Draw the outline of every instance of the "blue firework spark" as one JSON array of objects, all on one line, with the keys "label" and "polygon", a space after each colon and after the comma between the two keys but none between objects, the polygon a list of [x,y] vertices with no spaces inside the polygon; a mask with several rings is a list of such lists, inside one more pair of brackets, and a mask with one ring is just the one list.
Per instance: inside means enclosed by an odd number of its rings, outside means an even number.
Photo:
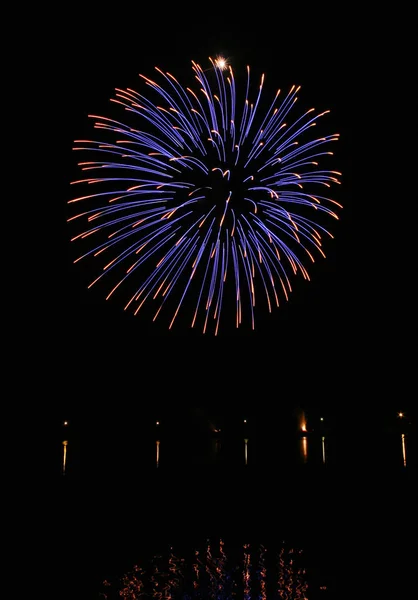
[{"label": "blue firework spark", "polygon": [[293,86],[285,95],[278,91],[266,110],[261,108],[264,74],[251,101],[252,82],[248,66],[245,81],[245,93],[238,95],[233,69],[224,58],[210,59],[211,67],[205,70],[192,61],[197,88],[183,87],[173,75],[156,67],[158,82],[140,74],[147,95],[131,89],[117,89],[112,101],[128,116],[124,121],[92,115],[100,139],[76,140],[75,150],[94,154],[94,160],[78,163],[82,170],[93,174],[73,184],[91,185],[100,190],[69,200],[70,205],[81,203],[87,208],[68,220],[85,221],[84,229],[73,240],[86,240],[83,253],[75,260],[92,259],[98,263],[98,275],[89,287],[104,279],[109,283],[107,298],[125,293],[124,307],[136,314],[145,303],[152,306],[154,320],[166,311],[168,315],[168,328],[172,327],[181,308],[190,313],[190,325],[218,333],[222,315],[233,316],[236,328],[247,319],[254,330],[256,301],[270,311],[290,296],[292,277],[299,273],[308,281],[309,277],[305,263],[314,262],[315,254],[325,256],[322,246],[323,235],[334,236],[316,221],[321,214],[338,219],[336,212],[341,205],[320,192],[338,181],[339,172],[320,169],[319,162],[332,154],[328,144],[338,140],[339,133],[313,138],[310,133],[318,120],[330,111],[317,114],[313,107],[291,120],[300,87]]}]

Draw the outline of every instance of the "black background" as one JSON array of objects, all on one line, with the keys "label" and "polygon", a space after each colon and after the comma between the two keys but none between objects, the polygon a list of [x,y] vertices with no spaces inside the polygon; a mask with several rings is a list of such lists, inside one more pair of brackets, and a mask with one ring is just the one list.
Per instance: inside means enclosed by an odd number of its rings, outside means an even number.
[{"label": "black background", "polygon": [[[94,395],[86,390],[101,390],[106,396],[112,386],[122,399],[137,391],[139,397],[161,396],[157,388],[167,388],[177,398],[194,399],[197,392],[210,396],[219,393],[221,386],[232,389],[231,400],[248,388],[262,400],[266,391],[282,390],[281,398],[295,392],[296,377],[299,396],[315,385],[315,393],[335,398],[341,386],[353,381],[353,373],[359,365],[359,314],[362,310],[360,261],[355,219],[357,194],[353,194],[353,157],[356,151],[353,114],[355,78],[353,58],[344,38],[330,21],[319,19],[316,26],[288,21],[287,17],[276,26],[267,12],[259,24],[234,12],[203,19],[193,12],[175,11],[171,19],[165,12],[157,17],[152,10],[144,13],[127,9],[115,20],[102,10],[95,16],[79,13],[70,15],[66,35],[55,48],[60,58],[51,74],[59,90],[53,101],[59,114],[59,126],[52,131],[54,149],[58,140],[60,185],[52,195],[51,215],[55,215],[50,240],[53,245],[46,265],[49,320],[53,314],[54,325],[48,332],[52,360],[67,388],[73,388],[77,397],[84,388],[85,403],[89,405]],[[139,87],[138,73],[153,76],[154,66],[159,66],[190,81],[192,59],[206,66],[208,56],[227,55],[236,73],[250,65],[255,78],[264,73],[272,92],[278,88],[287,89],[294,83],[302,86],[300,97],[305,107],[316,106],[319,110],[332,109],[325,130],[341,132],[341,142],[334,144],[335,168],[343,172],[342,184],[336,192],[344,207],[339,222],[332,222],[334,238],[326,247],[327,258],[317,260],[311,272],[311,283],[297,278],[289,301],[271,314],[260,312],[256,315],[256,332],[247,328],[223,332],[215,339],[180,323],[168,332],[167,327],[124,311],[119,302],[105,302],[103,293],[85,289],[93,276],[82,263],[72,264],[78,252],[68,241],[74,231],[67,226],[67,202],[75,193],[69,182],[81,176],[75,165],[78,158],[72,150],[73,140],[91,134],[90,113],[106,114],[113,109],[109,101],[115,87]]]},{"label": "black background", "polygon": [[[157,6],[68,6],[48,16],[47,36],[37,39],[44,56],[39,72],[46,75],[45,85],[38,89],[46,115],[35,120],[42,147],[42,167],[32,199],[45,213],[38,238],[41,253],[31,284],[31,323],[23,338],[19,359],[26,354],[31,368],[30,388],[56,410],[55,427],[65,418],[81,423],[84,440],[92,431],[97,438],[115,423],[122,439],[124,427],[137,415],[154,416],[158,404],[177,406],[220,403],[225,414],[256,404],[259,411],[298,404],[327,408],[329,413],[347,416],[347,423],[355,423],[359,408],[369,425],[382,405],[388,413],[413,408],[414,371],[412,325],[407,310],[408,252],[403,251],[409,211],[406,201],[411,187],[394,173],[399,130],[405,129],[406,93],[404,86],[410,77],[411,58],[404,26],[409,15],[375,14],[369,22],[358,8],[342,4],[330,11],[314,6],[295,5],[290,9],[258,3],[250,8],[208,5],[193,8]],[[137,86],[139,72],[150,76],[155,65],[178,74],[188,72],[191,59],[204,64],[209,56],[226,55],[236,71],[250,64],[254,73],[264,72],[274,88],[302,84],[301,99],[322,109],[330,108],[342,140],[335,146],[336,166],[343,174],[340,195],[344,207],[325,261],[318,262],[310,284],[303,281],[284,308],[258,319],[256,332],[243,331],[214,338],[183,330],[168,331],[121,312],[121,308],[86,290],[87,276],[73,261],[66,202],[73,196],[70,181],[78,176],[72,144],[89,130],[88,113],[106,114],[115,87]],[[355,556],[361,561],[366,557],[368,582],[385,581],[397,589],[399,571],[406,582],[408,537],[405,524],[400,528],[392,511],[395,493],[383,485],[374,496],[352,472],[351,487],[335,479],[335,493],[320,515],[330,517],[324,527],[330,533],[335,523],[331,515],[339,514],[340,533],[348,529],[340,513],[352,515],[349,521],[366,542],[387,541],[372,559],[365,548]],[[100,502],[85,489],[77,492],[79,502],[72,518],[80,535]],[[70,588],[78,591],[84,570],[69,552],[67,577],[75,573]],[[339,539],[338,545],[346,581],[353,569],[348,549],[352,541]],[[404,549],[392,563],[394,543]],[[111,485],[102,489],[105,497]]]}]

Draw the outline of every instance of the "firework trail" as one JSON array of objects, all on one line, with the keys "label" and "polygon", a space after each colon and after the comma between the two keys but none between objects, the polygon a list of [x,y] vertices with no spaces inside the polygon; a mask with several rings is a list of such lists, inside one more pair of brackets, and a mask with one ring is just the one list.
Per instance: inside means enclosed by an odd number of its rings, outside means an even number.
[{"label": "firework trail", "polygon": [[292,292],[291,279],[298,273],[308,280],[309,276],[305,263],[314,262],[316,254],[325,257],[322,238],[333,235],[317,222],[323,215],[337,219],[340,204],[328,197],[327,191],[342,173],[323,169],[319,163],[329,160],[329,144],[338,140],[339,133],[314,138],[310,135],[318,120],[330,111],[316,113],[314,107],[292,118],[300,87],[293,86],[286,94],[278,91],[266,110],[262,101],[264,74],[256,91],[247,66],[243,95],[239,95],[232,67],[223,59],[211,60],[211,68],[204,70],[196,63],[191,62],[197,88],[183,87],[173,75],[156,67],[156,80],[140,75],[147,95],[131,89],[117,89],[112,101],[127,117],[123,120],[91,115],[98,136],[91,140],[76,140],[74,150],[87,153],[95,159],[78,163],[86,178],[72,182],[78,186],[90,186],[95,189],[68,201],[73,206],[83,208],[67,220],[84,224],[81,232],[71,238],[84,247],[75,262],[92,259],[98,274],[89,287],[105,280],[108,284],[106,299],[116,296],[124,298],[124,308],[137,314],[144,304],[151,308],[153,321],[163,313],[171,330],[181,310],[189,319],[190,326],[218,333],[222,315],[239,327],[245,320],[255,329],[255,306],[271,311]]}]

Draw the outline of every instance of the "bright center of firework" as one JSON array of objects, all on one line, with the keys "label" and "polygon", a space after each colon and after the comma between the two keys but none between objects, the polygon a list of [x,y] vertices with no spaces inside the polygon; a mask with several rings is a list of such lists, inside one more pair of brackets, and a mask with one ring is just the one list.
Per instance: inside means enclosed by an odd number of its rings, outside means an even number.
[{"label": "bright center of firework", "polygon": [[219,69],[223,70],[227,68],[227,62],[225,58],[221,57],[220,57],[216,59],[215,64]]}]

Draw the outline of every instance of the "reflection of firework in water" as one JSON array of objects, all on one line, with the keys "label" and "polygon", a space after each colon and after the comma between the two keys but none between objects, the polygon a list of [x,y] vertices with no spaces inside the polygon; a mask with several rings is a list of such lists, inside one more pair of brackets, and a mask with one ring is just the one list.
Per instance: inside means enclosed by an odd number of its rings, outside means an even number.
[{"label": "reflection of firework in water", "polygon": [[312,129],[328,110],[319,113],[313,108],[293,117],[293,109],[300,87],[294,86],[286,93],[277,92],[273,100],[263,107],[262,94],[264,75],[254,91],[248,66],[244,93],[240,95],[231,66],[219,56],[212,64],[208,78],[199,64],[192,63],[197,86],[196,91],[179,83],[174,76],[157,68],[156,81],[140,75],[149,94],[145,95],[132,89],[117,89],[113,102],[126,111],[125,120],[92,115],[97,132],[93,140],[77,140],[75,150],[88,154],[79,164],[87,177],[72,183],[83,186],[81,195],[68,201],[80,207],[68,220],[83,223],[74,238],[81,247],[79,258],[93,261],[98,272],[90,287],[103,279],[108,282],[106,298],[122,295],[125,307],[137,314],[145,302],[150,306],[154,320],[171,304],[169,329],[173,324],[180,309],[188,305],[190,325],[207,330],[212,322],[216,335],[225,304],[230,306],[236,328],[247,318],[254,330],[256,303],[271,313],[281,298],[287,300],[292,290],[291,278],[299,273],[309,281],[307,264],[324,255],[323,239],[333,235],[320,224],[329,217],[338,219],[336,212],[342,206],[328,196],[328,189],[339,180],[340,172],[329,169],[330,143],[339,140],[339,134],[312,134]]},{"label": "reflection of firework in water", "polygon": [[262,545],[255,547],[245,543],[240,550],[231,551],[227,557],[222,539],[214,548],[208,540],[203,550],[196,550],[187,558],[176,556],[171,547],[167,556],[159,555],[153,557],[146,567],[136,566],[116,583],[104,582],[104,590],[101,595],[106,600],[120,597],[131,600],[142,598],[154,598],[158,600],[226,600],[234,598],[266,600],[270,598],[285,600],[302,600],[307,599],[306,593],[308,588],[305,575],[305,570],[301,563],[301,550],[283,547],[273,556],[269,556],[266,548]]}]

